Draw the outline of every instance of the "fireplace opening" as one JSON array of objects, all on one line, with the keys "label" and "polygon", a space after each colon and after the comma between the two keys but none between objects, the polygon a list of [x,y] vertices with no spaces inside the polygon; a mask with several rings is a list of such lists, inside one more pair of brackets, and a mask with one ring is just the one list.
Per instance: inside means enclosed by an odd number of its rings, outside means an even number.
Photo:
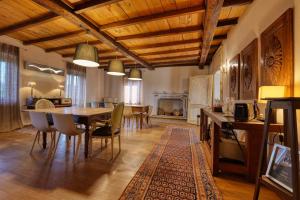
[{"label": "fireplace opening", "polygon": [[183,116],[184,114],[183,104],[184,104],[182,99],[168,98],[162,98],[158,99],[158,106],[157,113],[158,115],[173,116]]}]

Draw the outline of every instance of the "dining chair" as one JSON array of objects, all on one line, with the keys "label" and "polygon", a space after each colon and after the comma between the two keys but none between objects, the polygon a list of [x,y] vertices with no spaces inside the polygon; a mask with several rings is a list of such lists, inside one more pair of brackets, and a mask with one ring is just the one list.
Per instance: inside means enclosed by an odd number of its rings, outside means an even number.
[{"label": "dining chair", "polygon": [[119,146],[119,153],[121,150],[121,136],[120,138],[122,120],[123,116],[124,107],[124,103],[119,103],[114,109],[111,115],[111,119],[107,125],[103,127],[97,128],[93,125],[92,130],[90,133],[90,141],[89,148],[90,148],[89,152],[92,152],[92,140],[96,138],[100,138],[101,140],[101,149],[102,147],[102,139],[111,139],[111,160],[113,160],[114,156],[114,150],[113,152],[114,144],[114,138],[118,136]]},{"label": "dining chair", "polygon": [[45,132],[46,133],[50,133],[51,135],[51,140],[48,156],[49,158],[54,148],[55,144],[56,129],[49,124],[46,113],[40,112],[29,112],[30,117],[33,127],[37,128],[37,132],[31,149],[30,153],[31,155],[37,139],[38,141],[38,145],[39,143],[41,133]]},{"label": "dining chair", "polygon": [[[35,104],[35,109],[50,109],[55,108],[55,105],[50,101],[46,99],[42,99],[38,100]],[[51,114],[46,114],[48,122],[51,125],[53,125],[53,120]]]},{"label": "dining chair", "polygon": [[150,126],[152,126],[151,119],[152,109],[153,111],[153,106],[149,105],[145,108],[147,109],[145,111],[142,115],[144,120],[145,118],[146,122],[146,124],[149,126],[150,123]]},{"label": "dining chair", "polygon": [[126,123],[128,128],[129,126],[130,128],[131,122],[131,121],[133,118],[134,117],[132,111],[132,107],[130,106],[126,106],[124,107],[123,118],[123,126],[124,128]]},{"label": "dining chair", "polygon": [[[78,154],[81,143],[81,139],[82,135],[85,131],[84,129],[77,128],[75,122],[74,124],[73,116],[70,114],[54,114],[53,112],[52,116],[54,124],[54,126],[59,133],[59,134],[54,151],[53,155],[53,159],[57,150],[57,146],[58,146],[61,134],[63,134],[67,136],[66,139],[74,137],[73,144],[73,150],[74,156],[73,161],[76,162],[78,158]],[[76,143],[76,136],[78,137],[77,144]],[[75,146],[76,144],[76,148]]]},{"label": "dining chair", "polygon": [[35,109],[48,109],[55,108],[55,105],[50,101],[46,99],[42,99],[38,100],[35,104]]}]

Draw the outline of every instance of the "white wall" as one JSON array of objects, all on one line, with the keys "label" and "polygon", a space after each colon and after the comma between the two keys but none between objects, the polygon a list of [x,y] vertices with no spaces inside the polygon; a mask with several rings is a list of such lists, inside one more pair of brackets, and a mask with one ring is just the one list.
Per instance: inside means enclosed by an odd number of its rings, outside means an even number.
[{"label": "white wall", "polygon": [[154,97],[153,92],[158,92],[179,93],[188,92],[189,86],[189,77],[202,74],[208,74],[207,68],[200,70],[196,67],[176,67],[172,68],[158,68],[154,70],[143,70],[143,104],[148,105],[154,105]]}]

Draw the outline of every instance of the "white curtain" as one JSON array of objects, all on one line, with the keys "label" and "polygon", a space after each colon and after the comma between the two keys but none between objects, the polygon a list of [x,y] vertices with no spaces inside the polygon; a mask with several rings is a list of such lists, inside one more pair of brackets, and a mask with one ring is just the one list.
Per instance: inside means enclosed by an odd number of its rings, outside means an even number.
[{"label": "white curtain", "polygon": [[85,107],[86,101],[86,68],[70,63],[67,63],[67,68],[66,83],[65,87],[66,89],[65,96],[72,99],[72,102],[73,106],[81,107]]},{"label": "white curtain", "polygon": [[129,78],[125,78],[124,81],[124,100],[125,104],[128,104],[137,105],[142,103],[142,81],[130,80],[127,79]]},{"label": "white curtain", "polygon": [[0,44],[0,132],[7,132],[21,127],[22,125],[20,114],[19,95],[19,48],[17,47],[1,43]]}]

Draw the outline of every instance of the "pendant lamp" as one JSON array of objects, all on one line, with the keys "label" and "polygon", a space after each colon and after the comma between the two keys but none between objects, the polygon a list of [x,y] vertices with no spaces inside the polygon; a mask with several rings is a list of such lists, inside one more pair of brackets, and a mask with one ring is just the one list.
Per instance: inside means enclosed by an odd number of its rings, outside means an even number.
[{"label": "pendant lamp", "polygon": [[91,45],[83,43],[84,44],[79,44],[76,48],[75,55],[73,61],[73,63],[81,66],[90,67],[98,67],[99,65],[98,51],[97,48]]},{"label": "pendant lamp", "polygon": [[111,60],[109,66],[107,74],[115,76],[124,76],[125,74],[124,67],[122,61],[120,60],[114,59],[116,60]]},{"label": "pendant lamp", "polygon": [[130,70],[129,78],[127,79],[132,80],[142,80],[142,73],[140,69],[134,68]]}]

